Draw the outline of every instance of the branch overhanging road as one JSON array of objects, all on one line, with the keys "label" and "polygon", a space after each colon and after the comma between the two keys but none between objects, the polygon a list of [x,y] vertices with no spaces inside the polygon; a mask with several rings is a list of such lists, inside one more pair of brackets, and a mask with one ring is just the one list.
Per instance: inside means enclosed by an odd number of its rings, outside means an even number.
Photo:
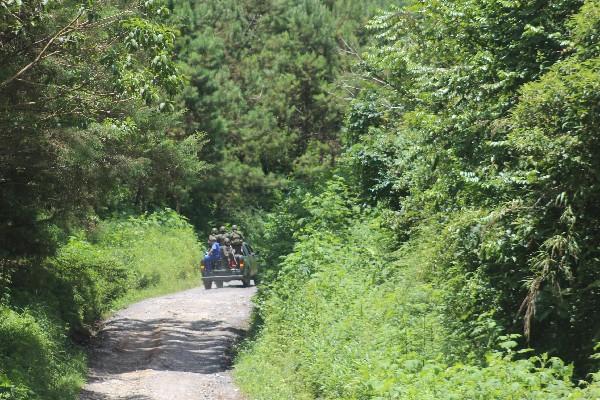
[{"label": "branch overhanging road", "polygon": [[231,347],[247,329],[251,308],[251,298],[255,292],[255,287],[244,288],[232,281],[226,288],[207,290],[198,288],[162,297],[145,300],[120,311],[107,321],[99,334],[96,346],[91,354],[89,379],[81,395],[80,400],[243,400],[244,398],[232,382],[230,373],[231,361]]}]

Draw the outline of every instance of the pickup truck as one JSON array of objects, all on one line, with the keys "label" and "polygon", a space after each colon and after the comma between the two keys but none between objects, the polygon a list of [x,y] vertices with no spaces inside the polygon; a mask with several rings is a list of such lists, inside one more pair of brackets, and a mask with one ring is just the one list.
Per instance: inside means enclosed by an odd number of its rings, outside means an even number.
[{"label": "pickup truck", "polygon": [[205,289],[211,289],[213,281],[217,288],[222,288],[224,282],[235,280],[241,280],[244,287],[249,286],[252,279],[257,286],[258,282],[258,272],[259,266],[257,260],[257,255],[249,244],[244,243],[241,247],[241,254],[235,254],[235,260],[228,261],[221,253],[221,259],[209,271],[202,260],[201,267],[202,278]]}]

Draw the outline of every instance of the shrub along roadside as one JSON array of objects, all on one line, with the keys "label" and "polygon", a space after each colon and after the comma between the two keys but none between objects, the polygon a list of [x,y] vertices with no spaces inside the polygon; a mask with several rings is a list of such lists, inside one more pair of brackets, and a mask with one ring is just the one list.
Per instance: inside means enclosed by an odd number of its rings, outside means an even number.
[{"label": "shrub along roadside", "polygon": [[30,399],[57,400],[74,399],[85,379],[85,357],[81,347],[73,343],[86,340],[96,321],[104,315],[128,303],[144,298],[197,285],[197,267],[200,256],[200,247],[191,224],[174,212],[167,210],[143,216],[101,221],[87,233],[82,233],[73,237],[51,258],[41,261],[42,266],[22,268],[12,274],[12,290],[0,301],[0,399]]},{"label": "shrub along roadside", "polygon": [[600,320],[596,316],[600,306],[600,212],[600,136],[597,131],[600,109],[600,2],[596,0],[534,1],[468,1],[418,2],[375,18],[370,25],[373,30],[373,45],[365,57],[367,69],[390,85],[365,85],[348,116],[348,158],[364,196],[398,211],[390,220],[403,242],[425,226],[434,224],[439,233],[435,241],[446,248],[433,263],[436,280],[456,290],[446,290],[446,320],[454,324],[450,346],[457,350],[457,360],[466,353],[480,353],[496,330],[523,333],[525,341],[538,353],[548,352],[576,365],[576,378],[587,379],[587,373],[600,369],[600,362],[589,359],[600,336]]},{"label": "shrub along roadside", "polygon": [[422,232],[399,250],[391,252],[392,234],[381,227],[385,218],[374,211],[359,211],[351,200],[342,180],[335,180],[320,196],[306,197],[303,203],[309,215],[295,236],[297,241],[292,252],[282,261],[277,277],[259,296],[259,319],[263,324],[255,339],[237,357],[235,376],[243,390],[255,399],[505,399],[596,399],[600,394],[599,381],[578,388],[571,382],[572,368],[561,361],[544,355],[529,357],[527,350],[517,350],[515,336],[500,336],[482,360],[467,357],[461,362],[445,343],[454,326],[448,326],[444,302],[448,291],[456,288],[431,279],[431,264],[444,252],[443,243],[436,243],[435,230]]}]

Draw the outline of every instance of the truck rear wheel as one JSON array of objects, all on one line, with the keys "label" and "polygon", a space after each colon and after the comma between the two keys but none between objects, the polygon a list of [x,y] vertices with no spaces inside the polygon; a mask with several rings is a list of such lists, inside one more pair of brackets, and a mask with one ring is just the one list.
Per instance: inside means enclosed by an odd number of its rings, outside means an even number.
[{"label": "truck rear wheel", "polygon": [[212,281],[208,280],[203,280],[203,283],[206,290],[208,290],[212,288]]},{"label": "truck rear wheel", "polygon": [[242,281],[244,287],[246,287],[250,286],[250,279],[248,278],[243,278]]},{"label": "truck rear wheel", "polygon": [[222,281],[215,281],[216,287],[219,288],[223,288],[224,284],[224,282]]}]

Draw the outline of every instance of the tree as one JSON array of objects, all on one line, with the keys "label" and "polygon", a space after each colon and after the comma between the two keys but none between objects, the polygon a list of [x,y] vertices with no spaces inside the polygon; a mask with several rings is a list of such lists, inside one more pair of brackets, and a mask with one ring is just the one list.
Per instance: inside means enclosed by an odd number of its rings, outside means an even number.
[{"label": "tree", "polygon": [[483,0],[417,3],[374,19],[370,26],[377,34],[378,43],[364,55],[360,70],[366,83],[348,118],[351,163],[359,172],[366,195],[398,209],[398,218],[392,222],[402,240],[414,238],[428,225],[437,226],[441,242],[447,244],[429,261],[434,277],[445,290],[447,324],[454,328],[453,353],[477,351],[502,330],[523,332],[531,346],[578,362],[581,371],[589,370],[587,362],[598,326],[589,319],[590,307],[597,307],[595,246],[597,214],[589,205],[597,202],[595,192],[597,171],[593,122],[597,117],[597,39],[597,2],[571,1],[551,1],[499,2]]},{"label": "tree", "polygon": [[219,0],[207,3],[189,1],[174,3],[173,16],[183,34],[177,42],[178,54],[182,69],[192,77],[179,102],[188,110],[185,117],[187,132],[199,130],[206,132],[208,142],[204,156],[216,164],[207,180],[199,183],[195,190],[193,206],[185,212],[195,216],[196,225],[204,225],[208,220],[231,218],[238,210],[253,207],[268,209],[278,200],[277,192],[288,187],[287,181],[295,181],[308,186],[317,184],[329,175],[341,149],[339,137],[348,96],[344,87],[345,72],[354,61],[355,55],[345,47],[358,48],[364,44],[362,25],[381,2],[354,1],[334,2],[307,0],[296,2],[286,0],[242,1]]},{"label": "tree", "polygon": [[[195,150],[189,150],[192,139],[177,145],[187,134],[178,133],[171,98],[181,89],[183,80],[171,57],[177,32],[162,22],[168,11],[160,2],[148,2],[139,6],[113,1],[78,2],[14,1],[4,0],[0,8],[0,58],[5,60],[0,68],[0,210],[0,256],[49,253],[65,230],[90,213],[127,208],[134,202],[131,195],[139,186],[148,184],[135,178],[159,172],[150,157],[164,158],[165,154],[154,150],[156,145],[172,143],[182,148],[171,153],[172,157],[185,160],[186,173],[168,177],[174,180],[173,185],[188,184],[178,176],[197,173],[200,169],[195,153],[200,151],[202,140],[195,140]],[[157,203],[178,202],[172,198],[180,189],[165,189]],[[172,123],[168,126],[156,123],[165,116]],[[141,208],[149,203],[134,197]],[[157,192],[146,185],[145,190]]]}]

